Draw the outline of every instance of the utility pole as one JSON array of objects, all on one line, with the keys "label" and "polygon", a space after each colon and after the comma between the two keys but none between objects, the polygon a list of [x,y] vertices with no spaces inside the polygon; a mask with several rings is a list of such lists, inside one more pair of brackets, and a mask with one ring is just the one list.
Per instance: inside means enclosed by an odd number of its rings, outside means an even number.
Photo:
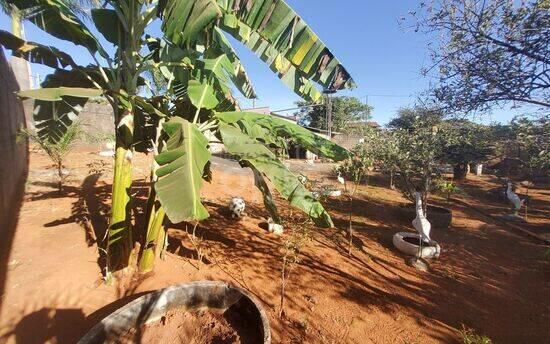
[{"label": "utility pole", "polygon": [[326,117],[327,129],[328,139],[332,141],[332,103],[331,94],[333,94],[337,91],[327,89],[322,92],[326,95],[325,99]]}]

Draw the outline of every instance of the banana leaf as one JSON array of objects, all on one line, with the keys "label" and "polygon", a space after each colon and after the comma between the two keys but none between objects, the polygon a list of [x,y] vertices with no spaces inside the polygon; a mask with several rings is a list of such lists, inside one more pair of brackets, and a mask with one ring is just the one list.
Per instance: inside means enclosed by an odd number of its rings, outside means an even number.
[{"label": "banana leaf", "polygon": [[[89,68],[84,71],[78,70],[68,70],[57,69],[54,73],[47,76],[41,85],[44,88],[20,92],[19,95],[35,98],[33,114],[37,135],[42,139],[46,139],[52,142],[56,142],[61,139],[69,126],[72,125],[88,100],[88,96],[95,96],[103,94],[102,90],[96,89],[91,89],[92,83],[85,75],[89,75],[98,79],[97,70],[94,76],[94,70]],[[83,90],[82,87],[88,87]]]},{"label": "banana leaf", "polygon": [[201,220],[210,216],[200,200],[200,190],[205,166],[209,160],[211,155],[208,149],[208,140],[198,129],[195,125],[184,119],[175,117],[163,124],[163,131],[166,138],[165,148],[154,160],[160,165],[156,172],[158,179],[154,186],[160,201],[170,221],[177,223],[188,220]]},{"label": "banana leaf", "polygon": [[163,19],[161,28],[167,38],[176,45],[183,47],[190,47],[195,44],[200,37],[199,33],[204,30],[207,26],[212,25],[215,19],[222,15],[215,1],[209,0],[176,0],[168,1],[159,1],[158,8],[158,16]]},{"label": "banana leaf", "polygon": [[276,156],[269,149],[259,142],[249,137],[236,127],[221,122],[218,128],[222,141],[229,153],[238,157],[246,165],[250,165],[263,174],[269,179],[277,191],[292,205],[300,209],[309,216],[313,220],[315,224],[321,227],[333,227],[333,223],[329,215],[323,207],[303,185],[292,172],[288,170]]},{"label": "banana leaf", "polygon": [[[238,40],[245,44],[258,54],[262,50],[268,49],[281,55],[308,79],[312,80],[328,90],[337,90],[347,88],[353,88],[355,85],[350,75],[347,71],[305,22],[305,21],[292,10],[284,0],[245,1],[231,0],[217,0],[223,16],[221,23],[222,29],[231,34]],[[270,51],[269,58],[277,58],[275,54]],[[255,33],[260,37],[254,37]]]},{"label": "banana leaf", "polygon": [[6,31],[0,30],[0,44],[6,48],[12,50],[13,55],[24,59],[30,62],[42,64],[53,68],[57,68],[61,67],[64,68],[69,65],[74,66],[76,65],[71,56],[51,46],[47,46],[33,42],[24,40]]},{"label": "banana leaf", "polygon": [[293,140],[305,148],[318,155],[324,157],[337,161],[341,161],[349,158],[349,152],[342,147],[316,134],[305,128],[286,120],[269,115],[265,115],[251,112],[225,112],[215,114],[217,119],[225,123],[230,124],[238,123],[240,126],[245,125],[250,127],[257,126],[265,128],[275,136],[284,137]]},{"label": "banana leaf", "polygon": [[5,0],[8,4],[12,4],[21,10],[28,10],[25,19],[31,22],[44,31],[60,39],[69,41],[75,44],[83,46],[93,52],[98,52],[105,57],[109,57],[96,38],[85,25],[65,2],[64,0]]}]

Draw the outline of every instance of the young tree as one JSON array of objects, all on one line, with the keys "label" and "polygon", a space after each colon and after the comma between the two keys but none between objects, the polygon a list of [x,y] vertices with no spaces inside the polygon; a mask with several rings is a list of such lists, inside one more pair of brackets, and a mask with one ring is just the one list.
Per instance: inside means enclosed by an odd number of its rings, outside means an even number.
[{"label": "young tree", "polygon": [[439,84],[433,89],[433,94],[449,111],[466,113],[476,111],[488,111],[494,106],[531,104],[546,110],[550,107],[550,6],[547,0],[512,1],[508,0],[431,0],[422,3],[418,11],[412,13],[415,18],[414,29],[435,38],[429,47],[433,65],[423,70],[423,74],[430,74],[434,69],[439,71]]},{"label": "young tree", "polygon": [[[424,117],[418,114],[413,119],[407,129],[401,128],[394,129],[386,133],[390,138],[384,142],[396,145],[396,149],[392,149],[392,154],[384,155],[382,157],[383,164],[394,167],[398,172],[401,181],[398,185],[400,189],[409,200],[413,201],[415,191],[421,192],[424,211],[426,213],[427,202],[429,194],[433,187],[433,180],[440,175],[440,165],[444,150],[444,144],[446,139],[441,122],[434,123],[433,117]],[[429,111],[425,109],[419,112]]]},{"label": "young tree", "polygon": [[63,171],[64,163],[66,155],[70,152],[81,135],[82,131],[79,122],[73,122],[57,141],[53,142],[38,135],[34,130],[22,129],[20,134],[25,137],[38,144],[47,154],[55,165],[58,179],[58,189],[60,193],[62,192],[64,183],[66,176]]},{"label": "young tree", "polygon": [[[365,122],[369,119],[372,109],[373,108],[361,102],[358,98],[344,96],[340,97],[331,97],[332,109],[332,131],[340,131],[345,130],[350,123],[361,121]],[[301,123],[311,127],[327,130],[327,119],[326,106],[317,106],[311,107],[312,103],[310,102],[299,101],[295,104],[301,108],[297,115]]]}]

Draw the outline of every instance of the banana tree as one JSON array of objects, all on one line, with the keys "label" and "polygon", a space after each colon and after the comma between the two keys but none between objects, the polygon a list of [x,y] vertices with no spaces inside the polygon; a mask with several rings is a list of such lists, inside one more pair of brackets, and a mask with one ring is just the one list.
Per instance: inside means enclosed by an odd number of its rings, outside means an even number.
[{"label": "banana tree", "polygon": [[[20,39],[6,32],[0,32],[0,43],[21,57],[56,68],[52,76],[47,78],[40,89],[21,92],[20,96],[36,99],[34,112],[39,135],[55,141],[78,115],[89,97],[102,95],[109,101],[115,114],[116,148],[110,225],[107,238],[108,273],[127,267],[134,258],[130,208],[132,179],[131,170],[134,152],[153,150],[155,155],[151,176],[152,185],[146,214],[147,236],[141,255],[140,268],[144,271],[152,270],[154,258],[162,248],[166,222],[197,221],[209,216],[200,199],[201,181],[210,178],[208,137],[214,136],[223,142],[227,150],[241,160],[242,165],[253,169],[258,188],[262,191],[267,208],[275,215],[276,210],[266,179],[292,205],[307,213],[317,225],[329,227],[333,224],[324,208],[287,168],[277,158],[269,148],[281,145],[281,138],[290,138],[317,154],[336,160],[343,160],[349,155],[346,150],[298,126],[271,116],[241,112],[230,91],[234,87],[249,99],[256,96],[249,78],[227,37],[231,35],[256,53],[279,77],[285,84],[306,100],[317,101],[322,97],[317,87],[332,91],[355,86],[348,72],[298,15],[282,0],[243,1],[221,0],[120,0],[107,0],[102,8],[92,10],[92,22],[104,39],[95,36],[63,0],[5,0],[20,10],[33,10],[28,19],[38,27],[56,37],[84,47],[96,63],[81,67],[68,55],[52,47]],[[166,94],[147,97],[148,80],[141,76],[151,71],[159,71],[166,82]],[[156,20],[161,22],[162,37],[154,37],[149,25]],[[106,40],[114,46],[114,53],[109,54],[101,42]]]}]

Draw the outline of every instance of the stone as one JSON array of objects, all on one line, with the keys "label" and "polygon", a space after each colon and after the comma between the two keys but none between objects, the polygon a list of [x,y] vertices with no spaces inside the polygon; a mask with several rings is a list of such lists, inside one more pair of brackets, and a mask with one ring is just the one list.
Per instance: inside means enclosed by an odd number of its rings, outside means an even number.
[{"label": "stone", "polygon": [[422,271],[427,272],[429,268],[427,263],[422,259],[417,257],[412,257],[407,259],[407,265],[408,265],[417,269],[418,270]]}]

